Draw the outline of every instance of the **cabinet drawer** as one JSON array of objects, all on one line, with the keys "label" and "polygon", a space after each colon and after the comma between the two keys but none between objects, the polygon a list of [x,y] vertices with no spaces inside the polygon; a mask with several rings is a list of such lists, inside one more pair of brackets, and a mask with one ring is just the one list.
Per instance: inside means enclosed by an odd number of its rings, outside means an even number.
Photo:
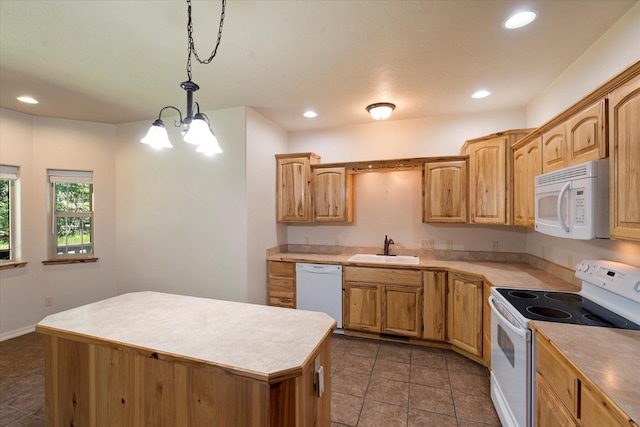
[{"label": "cabinet drawer", "polygon": [[536,340],[535,359],[536,369],[545,379],[550,387],[574,417],[577,417],[578,391],[579,385],[578,374],[573,366],[561,355],[560,351],[555,349],[547,339],[539,334],[536,334]]},{"label": "cabinet drawer", "polygon": [[293,278],[295,275],[295,263],[291,262],[269,261],[268,264],[268,272],[269,276],[274,277],[289,277]]},{"label": "cabinet drawer", "polygon": [[398,284],[414,286],[422,286],[422,275],[420,271],[404,270],[400,269],[351,267],[346,266],[343,271],[345,281],[385,284]]}]

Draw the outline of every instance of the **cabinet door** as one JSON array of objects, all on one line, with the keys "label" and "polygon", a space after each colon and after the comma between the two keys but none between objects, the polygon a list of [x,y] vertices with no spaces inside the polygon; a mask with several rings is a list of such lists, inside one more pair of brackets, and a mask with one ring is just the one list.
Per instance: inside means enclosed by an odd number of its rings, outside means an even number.
[{"label": "cabinet door", "polygon": [[598,427],[605,426],[614,427],[618,426],[621,427],[634,425],[627,416],[598,389],[593,389],[585,383],[581,384],[580,405],[580,418],[582,427]]},{"label": "cabinet door", "polygon": [[542,168],[544,173],[560,169],[567,166],[566,143],[566,123],[562,123],[562,124],[544,133],[542,139]]},{"label": "cabinet door", "polygon": [[311,173],[310,164],[315,162],[316,157],[311,156],[299,157],[276,156],[277,160],[277,220],[280,222],[307,222],[311,221],[313,216],[312,205],[311,182]]},{"label": "cabinet door", "polygon": [[609,95],[609,114],[610,172],[610,233],[612,238],[640,241],[640,75]]},{"label": "cabinet door", "polygon": [[352,176],[347,174],[346,168],[342,167],[334,168],[314,168],[313,173],[313,183],[315,195],[314,206],[315,215],[314,216],[316,222],[350,222],[353,220],[352,209],[353,204],[352,183]]},{"label": "cabinet door", "polygon": [[345,282],[345,326],[346,329],[358,330],[372,332],[381,332],[381,294],[380,285],[374,284],[368,284],[349,282]]},{"label": "cabinet door", "polygon": [[[577,424],[564,406],[556,396],[544,379],[539,373],[536,373],[536,405],[535,409],[536,423],[536,427],[577,427]],[[603,426],[609,424],[600,424]]]},{"label": "cabinet door", "polygon": [[463,160],[453,161],[426,163],[424,165],[423,194],[423,222],[428,223],[465,223],[467,219],[467,162]]},{"label": "cabinet door", "polygon": [[421,288],[408,286],[396,286],[388,285],[384,287],[384,297],[383,304],[384,308],[383,323],[383,332],[391,334],[415,337],[419,336],[421,328],[421,305],[420,303],[422,296]]},{"label": "cabinet door", "polygon": [[269,298],[269,305],[288,308],[296,308],[295,287],[295,263],[290,262],[268,261],[268,276]]},{"label": "cabinet door", "polygon": [[470,207],[472,223],[505,224],[507,220],[506,215],[506,138],[497,138],[471,145],[470,164]]},{"label": "cabinet door", "polygon": [[607,146],[605,125],[606,121],[605,110],[605,99],[589,107],[572,117],[569,121],[567,130],[568,148],[568,165],[573,165],[588,161],[607,157],[608,146]]},{"label": "cabinet door", "polygon": [[542,138],[539,137],[523,146],[514,152],[514,221],[515,225],[530,227],[534,227],[535,223],[535,176],[542,174],[540,149]]},{"label": "cabinet door", "polygon": [[446,321],[446,272],[442,271],[427,271],[423,273],[424,290],[423,309],[423,327],[422,338],[439,341],[446,341],[445,329]]},{"label": "cabinet door", "polygon": [[483,317],[482,313],[483,303],[483,281],[479,279],[463,276],[456,273],[450,273],[448,287],[448,309],[447,313],[448,339],[450,343],[463,350],[471,354],[478,356],[482,356],[482,327]]}]

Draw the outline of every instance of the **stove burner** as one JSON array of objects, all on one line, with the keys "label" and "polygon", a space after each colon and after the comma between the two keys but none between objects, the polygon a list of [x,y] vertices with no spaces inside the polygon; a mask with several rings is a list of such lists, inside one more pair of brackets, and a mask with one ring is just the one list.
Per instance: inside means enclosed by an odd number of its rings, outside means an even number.
[{"label": "stove burner", "polygon": [[568,302],[582,302],[582,296],[577,294],[569,293],[556,292],[552,293],[545,293],[545,297],[559,301]]},{"label": "stove burner", "polygon": [[563,319],[567,319],[572,317],[571,314],[565,311],[552,308],[536,306],[531,306],[526,308],[527,311],[531,313],[536,315],[550,318]]},{"label": "stove burner", "polygon": [[629,324],[624,319],[611,317],[611,316],[600,315],[596,315],[592,313],[588,313],[583,315],[584,318],[608,327],[612,326],[620,328],[627,326]]},{"label": "stove burner", "polygon": [[538,296],[532,293],[524,291],[511,291],[510,290],[509,295],[519,298],[533,299],[537,299],[539,297]]}]

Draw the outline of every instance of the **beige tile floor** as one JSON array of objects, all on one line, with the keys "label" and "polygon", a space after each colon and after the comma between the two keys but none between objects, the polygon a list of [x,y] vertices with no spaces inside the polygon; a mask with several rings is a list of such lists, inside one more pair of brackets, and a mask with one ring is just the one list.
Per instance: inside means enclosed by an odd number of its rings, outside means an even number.
[{"label": "beige tile floor", "polygon": [[405,426],[444,427],[452,426],[471,427],[501,426],[490,398],[490,387],[488,369],[452,351],[405,344],[334,335],[332,342],[332,426],[383,427]]},{"label": "beige tile floor", "polygon": [[[395,426],[482,427],[500,425],[489,396],[489,376],[485,368],[451,351],[418,346],[334,335],[332,342],[332,426],[378,426],[391,427]],[[0,427],[44,427],[44,359],[43,340],[38,334],[32,333],[0,343]]]}]

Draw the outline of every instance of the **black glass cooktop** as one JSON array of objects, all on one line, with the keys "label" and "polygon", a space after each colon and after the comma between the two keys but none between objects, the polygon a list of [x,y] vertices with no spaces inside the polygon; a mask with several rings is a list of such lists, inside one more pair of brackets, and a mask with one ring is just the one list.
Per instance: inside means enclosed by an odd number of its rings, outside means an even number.
[{"label": "black glass cooktop", "polygon": [[526,318],[532,320],[538,320],[623,329],[640,330],[640,326],[576,293],[572,293],[532,290],[498,288],[497,291]]}]

